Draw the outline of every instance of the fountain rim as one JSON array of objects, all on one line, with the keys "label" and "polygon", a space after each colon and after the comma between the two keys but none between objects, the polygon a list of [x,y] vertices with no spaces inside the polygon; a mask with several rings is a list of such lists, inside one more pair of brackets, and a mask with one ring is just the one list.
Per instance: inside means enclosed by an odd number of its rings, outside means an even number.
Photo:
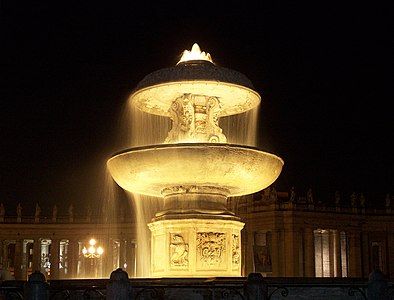
[{"label": "fountain rim", "polygon": [[127,153],[131,151],[150,150],[156,148],[174,148],[179,147],[200,146],[211,146],[216,147],[220,146],[226,148],[226,147],[233,148],[240,148],[253,150],[259,152],[263,152],[269,156],[275,157],[280,160],[283,166],[285,161],[280,157],[272,153],[266,151],[260,148],[254,146],[237,144],[227,143],[172,143],[170,144],[153,144],[128,148],[115,152],[111,157],[107,159],[107,163],[114,158],[123,154]]},{"label": "fountain rim", "polygon": [[[191,87],[200,84],[203,86],[199,88],[199,93],[204,94],[204,87],[211,86],[220,86],[220,88],[214,96],[222,98],[223,92],[226,88],[233,88],[238,90],[246,95],[249,93],[254,96],[246,101],[239,101],[230,105],[222,109],[219,115],[220,117],[224,117],[239,114],[248,111],[257,107],[262,101],[261,94],[252,88],[241,84],[218,80],[195,78],[197,79],[190,79],[162,82],[139,88],[138,87],[129,94],[128,99],[132,103],[141,111],[151,114],[169,117],[168,109],[173,101],[173,97],[169,98],[170,100],[162,102],[168,102],[165,107],[160,105],[152,108],[139,104],[137,99],[140,95],[155,89],[172,89],[175,85],[178,89],[180,85]],[[175,92],[174,90],[174,95],[180,96],[183,93]],[[208,91],[211,92],[211,87]]]},{"label": "fountain rim", "polygon": [[191,60],[189,61],[179,62],[177,65],[163,68],[154,71],[148,74],[141,80],[137,84],[135,91],[151,86],[162,83],[166,83],[175,81],[190,80],[207,80],[231,83],[247,87],[254,90],[253,82],[244,74],[238,71],[228,68],[220,66],[212,62],[203,60]]}]

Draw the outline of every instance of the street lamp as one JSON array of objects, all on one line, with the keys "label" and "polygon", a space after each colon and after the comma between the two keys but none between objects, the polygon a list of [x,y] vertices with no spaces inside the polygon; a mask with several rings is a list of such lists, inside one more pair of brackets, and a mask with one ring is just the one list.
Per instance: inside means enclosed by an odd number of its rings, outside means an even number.
[{"label": "street lamp", "polygon": [[84,257],[89,258],[100,258],[100,256],[104,253],[104,249],[100,246],[96,247],[96,240],[92,238],[91,240],[90,238],[89,245],[90,245],[87,249],[84,245],[84,247],[82,250]]},{"label": "street lamp", "polygon": [[90,238],[88,249],[84,246],[82,250],[82,253],[85,258],[89,259],[90,263],[90,266],[87,266],[90,270],[87,272],[92,275],[90,276],[97,277],[97,268],[96,261],[101,257],[104,252],[104,249],[100,246],[97,247],[97,242],[93,237],[91,240]]}]

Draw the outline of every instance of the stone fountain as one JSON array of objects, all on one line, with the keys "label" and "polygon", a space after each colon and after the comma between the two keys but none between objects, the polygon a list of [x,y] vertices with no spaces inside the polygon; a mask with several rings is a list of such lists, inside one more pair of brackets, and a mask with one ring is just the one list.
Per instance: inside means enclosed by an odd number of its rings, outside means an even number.
[{"label": "stone fountain", "polygon": [[245,112],[258,106],[261,99],[248,78],[239,72],[218,66],[213,63],[209,54],[201,51],[196,43],[190,51],[185,51],[180,61],[176,66],[159,70],[148,75],[139,83],[130,97],[130,101],[141,111],[171,118],[172,126],[165,141],[161,144],[128,149],[116,154],[108,160],[107,165],[112,176],[119,186],[133,193],[163,198],[164,209],[158,212],[148,226],[151,232],[151,273],[153,277],[186,277],[241,276],[241,233],[244,223],[232,212],[227,209],[227,198],[255,193],[267,187],[275,181],[281,172],[283,162],[281,158],[253,147],[226,143],[227,139],[219,125],[219,118]]}]

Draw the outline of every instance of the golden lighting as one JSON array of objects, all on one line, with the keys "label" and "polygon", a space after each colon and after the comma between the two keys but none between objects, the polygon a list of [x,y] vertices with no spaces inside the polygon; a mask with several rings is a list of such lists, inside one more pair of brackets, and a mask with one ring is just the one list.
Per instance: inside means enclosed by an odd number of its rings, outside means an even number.
[{"label": "golden lighting", "polygon": [[[228,197],[252,194],[270,186],[280,174],[284,163],[280,157],[249,146],[230,144],[219,123],[221,117],[240,114],[255,108],[260,104],[261,98],[247,78],[239,73],[235,72],[206,63],[196,62],[202,60],[213,63],[210,54],[203,51],[195,43],[191,50],[185,50],[178,64],[183,63],[177,67],[166,69],[162,78],[156,78],[157,73],[150,77],[128,99],[138,109],[147,113],[171,118],[171,128],[162,144],[152,145],[129,149],[115,155],[107,161],[108,170],[118,185],[129,192],[163,198],[164,209],[156,213],[155,217],[149,225],[151,233],[151,275],[155,277],[179,277],[241,276],[241,231],[244,225],[226,206]],[[84,248],[83,252],[85,256],[92,255],[100,255],[105,251],[94,243],[88,249]],[[180,70],[187,72],[195,69],[207,72],[206,77],[197,72],[185,78],[179,75]],[[147,133],[152,128],[146,128],[141,134]],[[213,77],[209,72],[217,72]]]},{"label": "golden lighting", "polygon": [[194,144],[159,145],[149,146],[125,152],[112,157],[107,163],[110,172],[114,179],[123,189],[145,195],[162,197],[162,191],[168,187],[191,185],[221,187],[229,191],[226,196],[239,196],[254,193],[267,187],[275,181],[280,174],[284,160],[274,155],[254,148],[227,144],[194,143]]},{"label": "golden lighting", "polygon": [[87,258],[98,258],[104,253],[104,249],[100,246],[96,247],[97,241],[94,239],[90,239],[89,241],[89,245],[91,245],[87,248],[84,246],[82,250],[82,254]]},{"label": "golden lighting", "polygon": [[195,60],[204,60],[213,63],[212,59],[209,53],[202,51],[197,43],[194,43],[191,50],[192,51],[186,50],[185,49],[180,60],[178,63]]},{"label": "golden lighting", "polygon": [[261,98],[258,93],[246,87],[230,83],[205,80],[196,80],[192,81],[177,81],[156,85],[138,90],[130,96],[131,101],[136,107],[142,111],[152,114],[164,116],[169,116],[169,109],[174,100],[182,94],[197,94],[214,96],[220,98],[221,110],[218,117],[228,116],[242,113],[254,108],[260,104]]},{"label": "golden lighting", "polygon": [[102,247],[100,245],[97,249],[97,253],[100,255],[102,255],[104,251]]}]

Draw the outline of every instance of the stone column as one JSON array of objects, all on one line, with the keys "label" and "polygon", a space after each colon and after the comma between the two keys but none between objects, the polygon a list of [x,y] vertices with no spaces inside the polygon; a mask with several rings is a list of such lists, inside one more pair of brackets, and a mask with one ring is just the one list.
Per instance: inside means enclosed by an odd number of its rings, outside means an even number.
[{"label": "stone column", "polygon": [[314,235],[313,228],[311,227],[308,227],[304,228],[304,237],[305,249],[304,253],[305,257],[305,276],[308,277],[315,277],[315,256],[314,239]]},{"label": "stone column", "polygon": [[342,272],[341,257],[341,253],[340,234],[340,230],[336,230],[335,229],[334,234],[335,256],[335,260],[334,264],[335,270],[335,276],[338,277],[342,277]]},{"label": "stone column", "polygon": [[358,231],[351,231],[349,234],[349,277],[361,277],[361,261],[360,256],[361,258],[360,239],[360,235]]},{"label": "stone column", "polygon": [[[243,232],[241,232],[241,254],[242,258],[241,269],[241,275],[243,276],[247,276],[246,265],[246,252],[248,239],[247,238],[246,231],[245,228]],[[136,252],[137,254],[137,250],[136,248]],[[138,258],[137,256],[136,254],[136,258]],[[136,274],[138,274],[137,272],[136,270]],[[138,245],[135,246],[138,247]],[[135,264],[138,265],[138,263]]]},{"label": "stone column", "polygon": [[388,263],[389,277],[392,281],[394,278],[394,232],[390,232],[390,230],[387,234],[388,238],[388,252],[389,250],[388,257]]},{"label": "stone column", "polygon": [[272,251],[271,256],[272,266],[273,276],[276,277],[280,276],[279,263],[279,255],[278,250],[279,252],[278,245],[278,232],[275,230],[273,230],[272,233],[272,241],[271,239],[272,245]]},{"label": "stone column", "polygon": [[127,241],[122,238],[121,237],[120,241],[119,262],[119,267],[123,269],[124,269],[124,264],[126,261],[127,242]]},{"label": "stone column", "polygon": [[33,247],[33,262],[32,271],[41,271],[41,241],[39,238],[35,238],[34,240]]},{"label": "stone column", "polygon": [[290,227],[286,229],[285,230],[284,239],[285,245],[285,249],[284,247],[285,252],[284,256],[285,260],[285,276],[290,277],[298,276],[298,258],[299,260],[298,253],[297,240],[295,236],[297,233],[295,232],[295,228],[290,228]]},{"label": "stone column", "polygon": [[8,256],[8,246],[9,242],[6,240],[4,240],[3,243],[2,252],[3,250],[3,263],[4,268],[8,268],[9,267]]},{"label": "stone column", "polygon": [[111,242],[108,238],[104,238],[102,239],[103,247],[104,251],[102,259],[103,267],[103,276],[105,277],[109,277],[112,271],[112,253]]},{"label": "stone column", "polygon": [[4,248],[4,244],[2,239],[0,239],[0,264],[3,264],[3,267],[5,267],[4,260],[3,250]]},{"label": "stone column", "polygon": [[18,280],[24,280],[22,272],[23,266],[23,240],[16,240],[15,249],[15,261],[14,265],[15,279]]},{"label": "stone column", "polygon": [[336,273],[336,254],[335,239],[335,235],[334,230],[329,230],[329,251],[330,269],[330,277],[335,277]]},{"label": "stone column", "polygon": [[362,235],[361,245],[362,253],[361,259],[362,273],[362,277],[364,278],[368,278],[370,273],[373,271],[370,267],[369,245],[368,238],[368,232],[363,231],[361,235]]},{"label": "stone column", "polygon": [[282,227],[279,231],[278,229],[278,244],[279,250],[278,248],[279,258],[278,260],[279,264],[279,276],[283,277],[286,276],[285,273],[285,268],[286,264],[285,253],[284,229]]},{"label": "stone column", "polygon": [[50,274],[51,280],[55,279],[59,279],[59,259],[60,243],[59,239],[52,239],[51,243],[51,247],[50,252],[51,256],[50,260],[51,264],[51,276]]},{"label": "stone column", "polygon": [[132,277],[135,277],[135,243],[132,242],[134,241],[127,240],[126,245],[126,258],[127,266],[126,270],[128,274]]},{"label": "stone column", "polygon": [[254,255],[253,251],[254,239],[254,233],[249,227],[245,233],[246,237],[246,247],[245,251],[246,255],[245,266],[246,275],[252,272],[254,272]]},{"label": "stone column", "polygon": [[77,272],[79,256],[79,247],[78,240],[74,238],[73,239],[69,239],[69,243],[68,250],[69,251],[68,256],[68,269],[69,273],[68,277],[71,278],[77,278]]},{"label": "stone column", "polygon": [[28,262],[28,245],[27,241],[23,240],[22,241],[22,260],[21,277],[25,280],[27,280]]}]

